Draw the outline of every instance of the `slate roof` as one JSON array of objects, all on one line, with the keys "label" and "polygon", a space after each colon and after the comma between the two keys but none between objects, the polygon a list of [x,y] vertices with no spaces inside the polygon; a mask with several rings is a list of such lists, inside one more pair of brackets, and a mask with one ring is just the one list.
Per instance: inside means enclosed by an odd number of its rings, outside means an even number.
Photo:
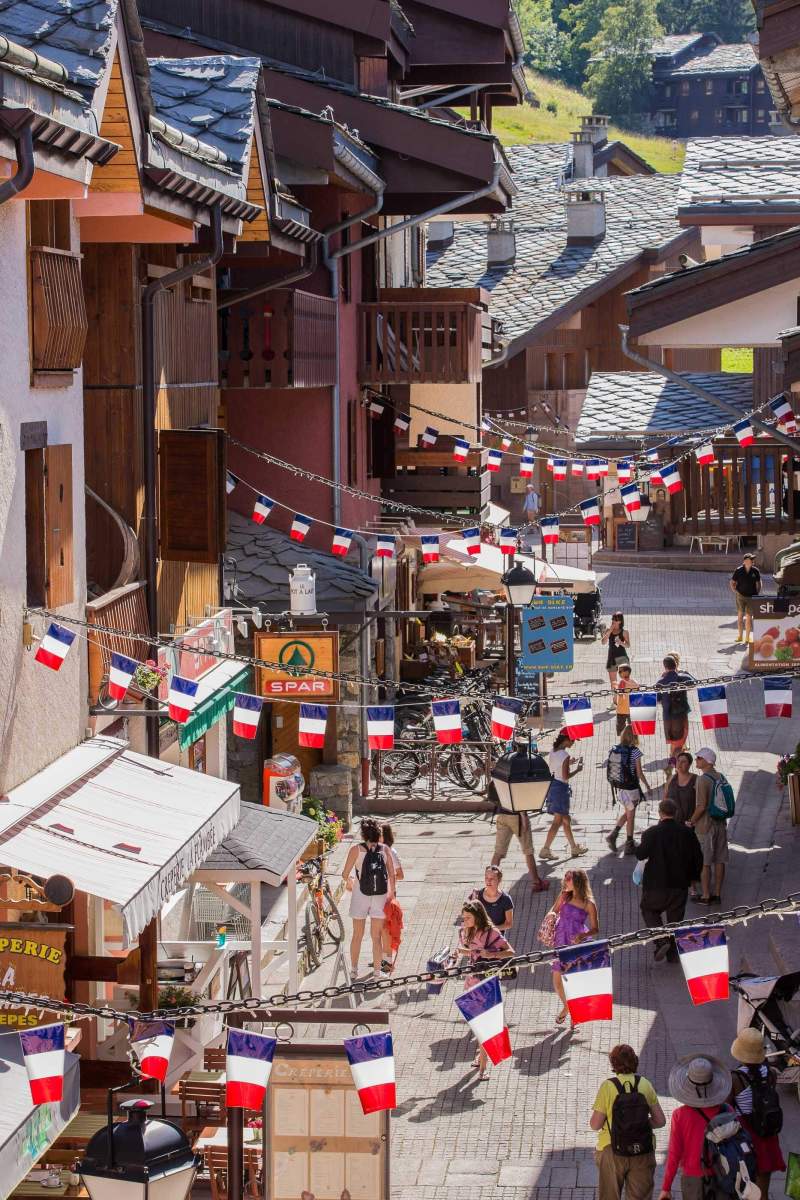
[{"label": "slate roof", "polygon": [[69,83],[89,98],[102,79],[109,59],[118,0],[0,0],[0,32],[14,42],[62,65],[67,72]]},{"label": "slate roof", "polygon": [[800,198],[800,139],[789,137],[763,136],[691,138],[687,143],[679,193],[679,207],[708,203],[752,201],[763,203],[780,201],[797,203]]},{"label": "slate roof", "polygon": [[703,38],[703,33],[686,33],[682,34],[665,35],[654,40],[651,46],[650,51],[653,57],[672,57]]},{"label": "slate roof", "polygon": [[713,47],[710,51],[700,54],[677,67],[667,76],[672,78],[693,75],[737,73],[750,71],[758,62],[754,48],[749,42],[739,44],[725,44]]},{"label": "slate roof", "polygon": [[[726,417],[722,411],[689,391],[653,372],[595,372],[591,376],[575,436],[576,442],[601,441],[608,435],[659,433],[679,434],[723,424]],[[715,394],[744,413],[753,408],[753,377],[749,374],[705,373],[685,373],[685,378]]]},{"label": "slate roof", "polygon": [[191,58],[156,58],[147,60],[150,70],[150,88],[157,116],[180,132],[189,134],[223,153],[229,165],[241,171],[246,160],[255,122],[255,93],[261,66],[260,58],[229,55],[214,55]]},{"label": "slate roof", "polygon": [[263,602],[267,609],[289,609],[289,592],[288,573],[300,562],[306,563],[315,570],[317,604],[320,609],[338,610],[355,608],[368,602],[377,593],[377,583],[358,567],[356,560],[343,560],[333,555],[300,545],[278,530],[256,526],[250,519],[230,510],[226,556],[236,559],[238,569],[236,579],[238,596],[245,602],[255,604]]},{"label": "slate roof", "polygon": [[309,818],[254,803],[242,802],[239,821],[229,836],[221,842],[203,862],[199,869],[206,871],[217,871],[221,874],[230,873],[232,880],[238,872],[260,871],[272,876],[275,883],[280,882],[293,862],[316,835],[317,823]]},{"label": "slate roof", "polygon": [[602,241],[593,246],[568,246],[565,201],[559,183],[570,149],[565,145],[531,145],[511,147],[508,152],[518,190],[513,211],[517,254],[514,264],[486,269],[486,225],[455,222],[452,244],[428,253],[427,284],[432,287],[484,287],[490,294],[490,314],[503,322],[504,335],[514,340],[535,329],[538,325],[622,266],[636,260],[645,249],[663,249],[682,232],[676,217],[678,177],[666,175],[618,177],[575,181],[567,190],[601,190],[605,193],[607,231]]}]

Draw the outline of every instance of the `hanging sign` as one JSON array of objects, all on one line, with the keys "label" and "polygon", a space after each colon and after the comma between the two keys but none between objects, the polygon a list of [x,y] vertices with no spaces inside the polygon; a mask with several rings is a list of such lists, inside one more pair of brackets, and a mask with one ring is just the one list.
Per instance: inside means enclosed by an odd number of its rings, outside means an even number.
[{"label": "hanging sign", "polygon": [[[73,926],[28,922],[0,923],[0,988],[61,998],[64,994],[64,974],[66,963],[65,942],[66,934]],[[34,1008],[26,1012],[21,1008],[0,1008],[0,1028],[28,1028],[53,1022],[52,1014],[40,1014]]]},{"label": "hanging sign", "polygon": [[277,668],[256,667],[256,686],[258,694],[270,699],[298,698],[323,699],[335,702],[339,699],[339,682],[313,674],[313,670],[339,672],[339,631],[303,630],[279,633],[254,631],[254,657],[278,664]]},{"label": "hanging sign", "polygon": [[533,598],[530,605],[522,610],[520,627],[521,643],[521,656],[518,663],[519,674],[523,676],[537,674],[541,672],[564,672],[572,669],[574,664],[573,598],[566,596],[542,596]]},{"label": "hanging sign", "polygon": [[749,647],[749,669],[769,671],[786,671],[787,667],[800,666],[800,598],[784,598],[757,596],[749,599],[748,605],[752,616],[753,640]]}]

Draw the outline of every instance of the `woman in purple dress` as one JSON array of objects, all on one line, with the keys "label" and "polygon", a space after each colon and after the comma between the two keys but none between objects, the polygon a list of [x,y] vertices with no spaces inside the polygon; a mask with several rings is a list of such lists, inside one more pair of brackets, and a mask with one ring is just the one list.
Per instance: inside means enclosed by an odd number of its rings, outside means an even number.
[{"label": "woman in purple dress", "polygon": [[[587,873],[579,868],[565,872],[561,891],[551,911],[556,917],[556,924],[554,945],[556,949],[591,940],[598,935],[598,913]],[[554,990],[561,1001],[562,1006],[556,1018],[556,1024],[562,1024],[569,1015],[559,963],[557,958],[551,965]]]}]

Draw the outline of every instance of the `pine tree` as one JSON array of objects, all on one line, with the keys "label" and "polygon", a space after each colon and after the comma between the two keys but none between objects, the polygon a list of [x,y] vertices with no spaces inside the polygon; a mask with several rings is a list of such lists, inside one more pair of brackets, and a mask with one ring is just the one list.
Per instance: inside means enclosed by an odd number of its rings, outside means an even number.
[{"label": "pine tree", "polygon": [[693,31],[718,34],[724,43],[740,43],[755,27],[753,6],[750,0],[658,0],[657,16],[666,33],[684,33]]},{"label": "pine tree", "polygon": [[524,60],[526,65],[549,74],[558,74],[568,47],[567,35],[557,25],[553,17],[551,0],[516,0],[515,6],[525,44]]},{"label": "pine tree", "polygon": [[651,83],[652,60],[650,50],[653,41],[661,32],[656,13],[656,0],[622,0],[607,8],[602,17],[599,29],[590,44],[591,57],[588,64],[585,91],[593,98],[595,111],[607,113],[616,121],[630,128],[636,128],[647,109]]},{"label": "pine tree", "polygon": [[576,87],[581,88],[585,79],[592,43],[599,33],[606,12],[612,0],[576,0],[562,7],[558,16],[558,21],[569,34],[569,42],[564,60],[564,76],[567,82]]}]

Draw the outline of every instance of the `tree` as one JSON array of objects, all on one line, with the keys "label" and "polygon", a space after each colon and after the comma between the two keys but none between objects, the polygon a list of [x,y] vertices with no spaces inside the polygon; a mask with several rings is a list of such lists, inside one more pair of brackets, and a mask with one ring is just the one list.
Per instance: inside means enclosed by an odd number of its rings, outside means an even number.
[{"label": "tree", "polygon": [[591,56],[588,66],[585,90],[593,99],[595,111],[607,113],[619,123],[634,128],[640,124],[642,115],[647,109],[651,83],[651,44],[661,31],[656,14],[656,0],[622,0],[606,9],[597,33],[590,44]]},{"label": "tree", "polygon": [[524,62],[531,68],[549,74],[559,74],[568,46],[568,40],[564,32],[559,29],[553,17],[551,0],[517,0],[516,9],[525,45]]},{"label": "tree", "polygon": [[657,9],[658,18],[666,33],[683,33],[692,31],[718,34],[724,43],[740,43],[755,27],[754,12],[751,0],[658,0]]},{"label": "tree", "polygon": [[612,0],[573,0],[573,2],[561,7],[557,20],[569,34],[569,41],[564,60],[564,77],[571,85],[580,88],[584,83],[593,40],[599,34],[605,14]]}]

